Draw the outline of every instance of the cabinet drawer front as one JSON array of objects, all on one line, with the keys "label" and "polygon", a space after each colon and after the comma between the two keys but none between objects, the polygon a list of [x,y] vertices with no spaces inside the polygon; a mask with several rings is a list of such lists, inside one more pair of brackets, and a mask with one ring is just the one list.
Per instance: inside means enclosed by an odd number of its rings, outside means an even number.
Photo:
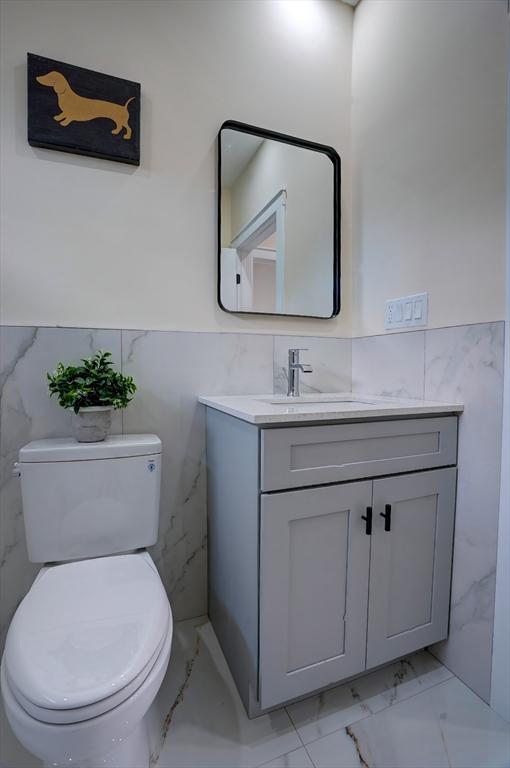
[{"label": "cabinet drawer front", "polygon": [[266,491],[316,485],[456,464],[457,446],[457,417],[409,419],[403,420],[262,430],[261,449],[261,490]]}]

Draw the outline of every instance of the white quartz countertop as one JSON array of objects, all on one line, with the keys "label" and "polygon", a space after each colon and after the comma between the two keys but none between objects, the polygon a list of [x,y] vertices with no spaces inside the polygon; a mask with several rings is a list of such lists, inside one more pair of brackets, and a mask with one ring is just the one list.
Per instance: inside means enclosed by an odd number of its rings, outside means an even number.
[{"label": "white quartz countertop", "polygon": [[354,393],[324,393],[313,395],[309,394],[290,399],[283,395],[199,396],[200,403],[250,423],[261,425],[331,421],[357,420],[411,416],[460,414],[463,410],[463,406],[459,404],[410,399],[393,398],[373,395]]}]

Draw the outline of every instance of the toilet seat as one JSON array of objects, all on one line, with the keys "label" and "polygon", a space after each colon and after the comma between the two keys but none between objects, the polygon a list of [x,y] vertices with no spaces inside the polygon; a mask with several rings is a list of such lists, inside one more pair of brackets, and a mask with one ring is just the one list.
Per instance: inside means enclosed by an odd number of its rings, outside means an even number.
[{"label": "toilet seat", "polygon": [[72,562],[43,568],[31,589],[19,607],[9,629],[4,656],[5,674],[12,692],[19,703],[30,716],[44,723],[78,723],[98,716],[114,708],[131,696],[145,681],[158,660],[168,634],[172,632],[172,621],[169,602],[158,574],[148,552]]},{"label": "toilet seat", "polygon": [[7,668],[5,670],[5,676],[10,689],[16,700],[27,713],[36,720],[42,723],[55,724],[76,724],[99,716],[111,710],[121,704],[141,687],[157,663],[161,655],[161,651],[164,646],[167,633],[172,631],[171,620],[167,625],[167,629],[156,652],[141,672],[126,686],[112,695],[101,700],[79,708],[55,709],[40,707],[28,700],[15,684],[9,675]]}]

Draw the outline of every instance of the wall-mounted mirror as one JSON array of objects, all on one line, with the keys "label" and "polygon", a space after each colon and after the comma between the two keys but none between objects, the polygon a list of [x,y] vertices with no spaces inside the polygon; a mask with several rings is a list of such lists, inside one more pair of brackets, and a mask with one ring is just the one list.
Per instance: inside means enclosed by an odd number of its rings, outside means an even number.
[{"label": "wall-mounted mirror", "polygon": [[329,147],[233,121],[226,121],[219,132],[218,167],[219,183],[218,218],[219,268],[218,298],[221,307],[228,312],[286,315],[331,318],[338,314],[340,307],[340,159],[336,151]]}]

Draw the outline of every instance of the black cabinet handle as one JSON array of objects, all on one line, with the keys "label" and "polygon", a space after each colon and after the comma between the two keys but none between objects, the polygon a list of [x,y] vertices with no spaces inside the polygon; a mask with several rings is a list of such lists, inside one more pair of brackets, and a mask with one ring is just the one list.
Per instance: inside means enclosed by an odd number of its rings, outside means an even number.
[{"label": "black cabinet handle", "polygon": [[391,531],[391,515],[392,509],[390,504],[386,504],[385,507],[385,511],[384,513],[380,513],[380,516],[384,518],[385,522],[384,526],[384,530],[387,532]]},{"label": "black cabinet handle", "polygon": [[372,531],[372,519],[373,511],[371,506],[367,506],[366,511],[366,516],[361,516],[361,519],[365,521],[366,523],[366,535],[371,535]]}]

